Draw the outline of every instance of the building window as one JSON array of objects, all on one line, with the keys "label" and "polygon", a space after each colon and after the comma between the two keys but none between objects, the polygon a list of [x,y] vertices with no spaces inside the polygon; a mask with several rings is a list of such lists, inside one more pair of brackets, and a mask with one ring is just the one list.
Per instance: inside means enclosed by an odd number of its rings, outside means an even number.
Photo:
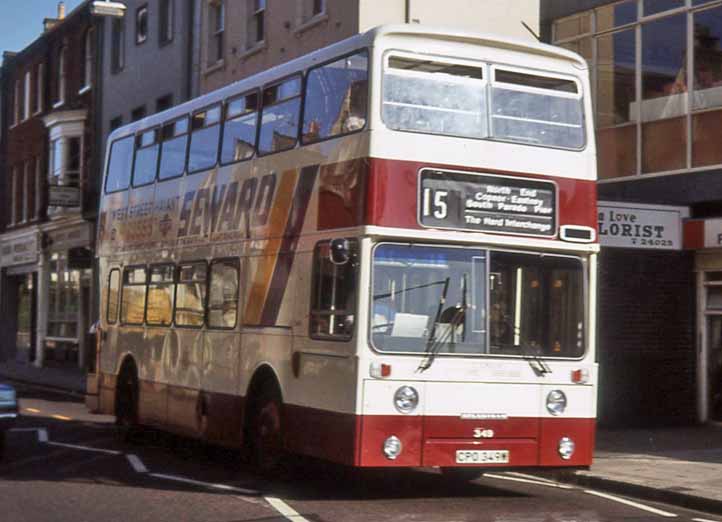
[{"label": "building window", "polygon": [[92,83],[93,65],[94,61],[93,44],[94,31],[89,28],[85,35],[83,46],[82,72],[83,80],[83,88],[80,90],[86,90],[91,87]]},{"label": "building window", "polygon": [[26,71],[24,78],[23,107],[23,120],[27,120],[30,116],[32,103],[31,102],[32,78],[31,71]]},{"label": "building window", "polygon": [[553,39],[555,44],[582,54],[590,64],[597,131],[599,178],[604,179],[634,175],[676,171],[691,168],[722,165],[722,151],[716,138],[722,128],[722,30],[722,7],[698,0],[687,2],[680,0],[623,0],[579,13],[553,22]]},{"label": "building window", "polygon": [[43,112],[44,98],[44,64],[41,63],[37,65],[36,72],[35,104],[34,110],[36,114]]},{"label": "building window", "polygon": [[148,6],[144,5],[137,9],[136,14],[136,44],[142,44],[147,40],[148,36]]},{"label": "building window", "polygon": [[55,107],[63,104],[65,100],[66,80],[66,50],[63,46],[58,52],[56,76],[55,78],[56,84]]},{"label": "building window", "polygon": [[34,218],[39,219],[41,212],[41,208],[43,201],[42,195],[44,187],[43,184],[43,166],[41,157],[39,155],[35,160],[35,170],[34,175],[35,179],[34,202]]},{"label": "building window", "polygon": [[16,224],[18,220],[17,217],[18,201],[19,203],[18,192],[18,183],[19,171],[18,167],[13,167],[11,170],[11,190],[9,195],[10,203],[10,225]]},{"label": "building window", "polygon": [[300,0],[300,25],[308,23],[312,21],[316,18],[319,18],[325,15],[326,4],[326,0]]},{"label": "building window", "polygon": [[146,115],[146,109],[145,105],[136,108],[132,110],[131,115],[131,120],[132,122],[137,121],[143,119]]},{"label": "building window", "polygon": [[49,175],[51,184],[56,185],[77,186],[80,179],[82,143],[80,136],[70,136],[53,139],[50,143],[50,158],[49,162],[50,170]]},{"label": "building window", "polygon": [[117,129],[121,127],[123,123],[123,117],[121,116],[117,116],[110,121],[109,126],[109,131],[112,132]]},{"label": "building window", "polygon": [[18,124],[21,120],[22,89],[20,80],[16,80],[15,85],[13,97],[13,124]]},{"label": "building window", "polygon": [[208,26],[208,47],[207,64],[209,67],[214,65],[222,60],[224,56],[224,43],[225,11],[224,4],[222,0],[217,0],[212,2],[208,5],[209,9]]},{"label": "building window", "polygon": [[168,94],[161,97],[156,100],[156,113],[161,112],[170,108],[173,106],[173,94]]},{"label": "building window", "polygon": [[111,68],[113,73],[117,73],[123,69],[125,65],[125,23],[123,18],[115,18],[112,22],[112,33],[111,38],[112,42],[111,55]]},{"label": "building window", "polygon": [[247,48],[253,48],[265,40],[265,20],[266,0],[248,0],[250,8],[250,16],[248,17],[247,38]]},{"label": "building window", "polygon": [[30,217],[30,194],[33,175],[31,161],[29,160],[24,163],[23,170],[23,177],[21,190],[22,194],[22,199],[21,222],[27,222]]},{"label": "building window", "polygon": [[159,25],[159,43],[164,44],[172,41],[174,32],[174,0],[160,0]]},{"label": "building window", "polygon": [[48,298],[48,337],[51,341],[76,343],[79,335],[78,326],[78,316],[80,312],[80,301],[81,285],[86,286],[90,276],[90,270],[74,270],[69,267],[66,252],[52,254],[49,269],[50,276]]}]

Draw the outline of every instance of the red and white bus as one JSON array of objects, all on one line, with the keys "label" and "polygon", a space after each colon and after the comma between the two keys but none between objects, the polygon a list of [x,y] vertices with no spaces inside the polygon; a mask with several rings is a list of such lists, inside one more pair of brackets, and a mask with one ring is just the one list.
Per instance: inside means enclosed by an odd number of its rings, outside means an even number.
[{"label": "red and white bus", "polygon": [[597,366],[595,362],[596,234],[595,154],[587,67],[581,57],[560,48],[478,34],[406,25],[379,27],[114,131],[109,140],[97,241],[101,287],[101,332],[96,374],[90,376],[89,389],[98,393],[98,410],[116,415],[120,426],[150,425],[224,445],[249,447],[261,467],[271,467],[283,452],[303,454],[358,467],[439,467],[458,476],[488,468],[582,467],[591,464],[595,427]]}]

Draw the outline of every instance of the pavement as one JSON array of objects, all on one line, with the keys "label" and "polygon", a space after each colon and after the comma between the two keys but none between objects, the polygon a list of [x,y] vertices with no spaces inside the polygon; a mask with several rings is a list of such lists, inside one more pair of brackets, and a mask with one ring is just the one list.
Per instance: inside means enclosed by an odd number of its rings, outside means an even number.
[{"label": "pavement", "polygon": [[[593,465],[590,470],[558,473],[552,474],[558,480],[629,496],[662,502],[716,514],[722,515],[722,423],[709,423],[703,425],[641,429],[598,429]],[[85,391],[85,371],[69,366],[37,368],[31,365],[4,360],[0,365],[0,379],[22,382],[83,395]]]}]

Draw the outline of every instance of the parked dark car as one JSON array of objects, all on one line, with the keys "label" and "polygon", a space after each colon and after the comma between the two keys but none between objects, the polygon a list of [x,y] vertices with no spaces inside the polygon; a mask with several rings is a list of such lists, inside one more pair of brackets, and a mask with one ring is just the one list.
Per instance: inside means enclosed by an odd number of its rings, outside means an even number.
[{"label": "parked dark car", "polygon": [[15,389],[9,385],[0,383],[0,458],[4,452],[6,432],[14,425],[19,415],[19,411],[17,397]]}]

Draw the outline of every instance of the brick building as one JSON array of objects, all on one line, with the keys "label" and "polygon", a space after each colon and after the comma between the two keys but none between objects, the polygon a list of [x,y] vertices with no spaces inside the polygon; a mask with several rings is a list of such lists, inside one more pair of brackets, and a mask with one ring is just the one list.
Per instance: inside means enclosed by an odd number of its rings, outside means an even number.
[{"label": "brick building", "polygon": [[539,25],[539,0],[518,0],[500,3],[496,0],[448,0],[441,10],[437,1],[425,0],[198,0],[196,4],[198,26],[195,50],[198,81],[195,92],[205,93],[232,82],[290,60],[382,24],[401,23],[414,23],[461,28],[529,39],[535,38],[524,24],[537,33]]},{"label": "brick building", "polygon": [[722,2],[718,0],[573,0],[567,1],[541,0],[542,39],[581,53],[590,64],[597,132],[600,201],[599,228],[602,245],[599,310],[600,420],[607,424],[680,424],[722,419],[722,197],[722,150],[716,138],[722,126]]}]

